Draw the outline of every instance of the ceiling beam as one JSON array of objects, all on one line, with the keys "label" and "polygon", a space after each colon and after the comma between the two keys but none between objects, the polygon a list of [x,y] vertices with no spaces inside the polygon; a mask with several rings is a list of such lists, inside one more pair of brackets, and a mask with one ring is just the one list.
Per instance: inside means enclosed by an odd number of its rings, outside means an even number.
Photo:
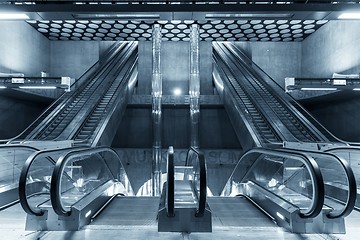
[{"label": "ceiling beam", "polygon": [[[104,19],[117,19],[116,13],[120,15],[125,13],[138,14],[154,14],[159,16],[155,19],[162,20],[202,20],[225,19],[293,19],[301,20],[310,19],[318,20],[321,19],[332,20],[337,18],[341,12],[348,11],[360,11],[360,5],[352,4],[244,4],[163,4],[93,4],[83,4],[79,5],[69,4],[45,4],[23,5],[1,5],[0,12],[22,12],[27,13],[33,20],[78,20],[79,14],[102,14],[103,17],[107,14],[114,14],[109,17],[104,17]],[[279,14],[286,14],[280,17]],[[226,17],[222,14],[228,14]],[[86,19],[92,19],[91,16]],[[213,14],[212,17],[208,14]]]}]

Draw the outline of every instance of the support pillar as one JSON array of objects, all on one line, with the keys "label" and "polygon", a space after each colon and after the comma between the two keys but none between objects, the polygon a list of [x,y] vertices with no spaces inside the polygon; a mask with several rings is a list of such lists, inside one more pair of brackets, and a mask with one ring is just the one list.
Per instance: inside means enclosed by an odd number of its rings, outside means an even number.
[{"label": "support pillar", "polygon": [[161,54],[161,28],[159,24],[155,24],[153,28],[152,37],[152,57],[153,63],[152,70],[152,109],[153,131],[153,140],[152,179],[152,196],[160,196],[161,192],[161,165],[162,157],[161,151],[162,140],[161,142],[162,114],[161,100],[162,98],[162,85],[161,64],[160,60]]},{"label": "support pillar", "polygon": [[200,91],[200,85],[199,62],[199,29],[197,24],[193,24],[191,27],[190,36],[190,78],[189,85],[190,107],[190,113],[191,125],[190,129],[191,133],[190,132],[191,138],[191,147],[199,148],[199,129],[200,107],[199,103]]}]

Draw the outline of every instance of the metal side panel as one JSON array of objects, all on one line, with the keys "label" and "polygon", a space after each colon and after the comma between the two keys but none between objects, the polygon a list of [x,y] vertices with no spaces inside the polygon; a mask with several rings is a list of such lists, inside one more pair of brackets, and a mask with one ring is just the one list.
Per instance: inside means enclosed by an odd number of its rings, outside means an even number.
[{"label": "metal side panel", "polygon": [[[194,232],[212,232],[212,214],[209,206],[207,203],[204,214],[202,217],[196,217],[197,205],[190,204],[186,203],[184,204],[175,202],[174,217],[169,217],[167,213],[166,204],[166,192],[164,189],[160,200],[158,216],[158,232],[185,232],[189,233]],[[181,201],[181,196],[175,193],[175,198],[176,196],[180,197],[177,201]]]},{"label": "metal side panel", "polygon": [[208,203],[211,209],[213,217],[212,216],[214,230],[215,228],[234,227],[241,227],[243,228],[250,227],[250,228],[255,226],[259,228],[278,228],[271,218],[265,214],[246,198],[244,197],[208,197]]},{"label": "metal side panel", "polygon": [[273,218],[277,225],[285,228],[294,233],[345,233],[345,225],[344,218],[329,219],[327,216],[331,209],[325,206],[320,214],[313,218],[300,218],[300,210],[297,206],[285,201],[280,197],[273,193],[266,191],[257,185],[251,182],[248,182],[245,188],[247,197],[267,214]]}]

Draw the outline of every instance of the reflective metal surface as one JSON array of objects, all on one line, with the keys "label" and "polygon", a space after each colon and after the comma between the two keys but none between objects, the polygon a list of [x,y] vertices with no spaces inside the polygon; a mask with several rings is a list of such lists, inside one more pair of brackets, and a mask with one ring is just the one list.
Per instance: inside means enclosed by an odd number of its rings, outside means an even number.
[{"label": "reflective metal surface", "polygon": [[160,196],[161,192],[161,170],[160,168],[162,159],[161,158],[161,153],[162,139],[161,135],[162,127],[162,105],[161,101],[162,97],[162,85],[161,62],[161,28],[159,24],[154,24],[152,35],[153,33],[152,54],[153,59],[152,86],[152,110],[153,132],[153,156],[152,179],[152,196]]}]

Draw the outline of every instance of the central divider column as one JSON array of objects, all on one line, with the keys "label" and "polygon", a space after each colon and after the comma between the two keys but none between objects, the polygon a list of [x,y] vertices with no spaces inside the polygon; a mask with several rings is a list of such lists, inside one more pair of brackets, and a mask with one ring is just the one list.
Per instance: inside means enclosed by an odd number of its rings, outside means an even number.
[{"label": "central divider column", "polygon": [[153,64],[152,87],[152,108],[153,130],[153,148],[152,171],[152,196],[160,196],[161,186],[161,150],[162,140],[161,142],[162,112],[161,102],[162,96],[162,85],[161,64],[160,60],[161,54],[161,28],[159,24],[155,24],[153,28],[152,39]]},{"label": "central divider column", "polygon": [[199,122],[200,108],[199,104],[200,88],[199,60],[199,32],[197,24],[192,24],[190,31],[190,76],[189,85],[190,107],[190,116],[191,122],[190,126],[191,126],[190,132],[191,136],[191,147],[198,149],[199,147]]}]

